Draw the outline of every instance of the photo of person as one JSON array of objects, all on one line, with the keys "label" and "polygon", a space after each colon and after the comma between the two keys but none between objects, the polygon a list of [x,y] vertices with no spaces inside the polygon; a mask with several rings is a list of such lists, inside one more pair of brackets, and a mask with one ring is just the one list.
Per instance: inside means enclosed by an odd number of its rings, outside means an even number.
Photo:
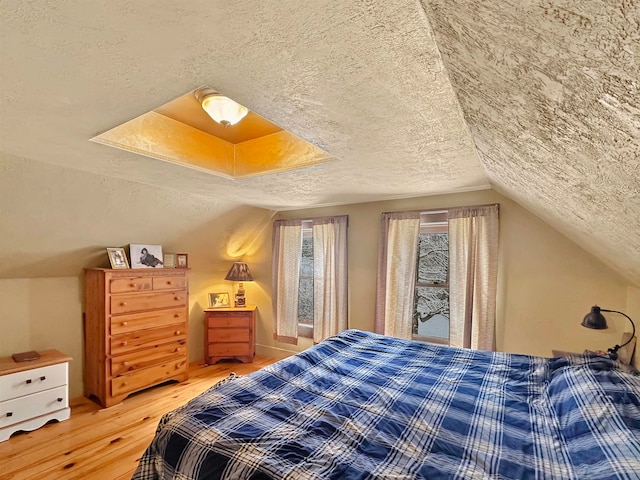
[{"label": "photo of person", "polygon": [[132,268],[163,268],[163,258],[162,247],[158,245],[134,244],[130,244],[130,256]]},{"label": "photo of person", "polygon": [[108,247],[107,250],[108,255],[112,270],[113,269],[128,269],[129,265],[127,259],[126,254],[123,248],[112,248]]}]

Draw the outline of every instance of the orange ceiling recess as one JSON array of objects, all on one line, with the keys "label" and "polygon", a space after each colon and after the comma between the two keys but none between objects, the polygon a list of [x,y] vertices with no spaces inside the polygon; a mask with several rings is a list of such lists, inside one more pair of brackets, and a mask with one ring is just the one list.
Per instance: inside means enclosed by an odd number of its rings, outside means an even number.
[{"label": "orange ceiling recess", "polygon": [[113,128],[90,139],[94,142],[231,179],[249,177],[301,168],[335,160],[331,155],[252,111],[237,124],[228,126],[219,124],[209,117],[196,98],[195,92],[209,87],[199,87],[157,108]]}]

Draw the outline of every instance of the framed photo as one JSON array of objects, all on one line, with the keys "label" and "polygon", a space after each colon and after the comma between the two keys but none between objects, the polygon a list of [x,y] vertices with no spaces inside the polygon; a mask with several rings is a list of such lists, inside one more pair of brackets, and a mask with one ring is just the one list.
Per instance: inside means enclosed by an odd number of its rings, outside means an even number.
[{"label": "framed photo", "polygon": [[176,254],[174,253],[164,253],[163,258],[164,265],[162,266],[165,268],[175,268],[176,266]]},{"label": "framed photo", "polygon": [[209,293],[209,308],[230,308],[230,294],[227,292],[218,292],[216,293]]},{"label": "framed photo", "polygon": [[130,255],[132,268],[163,268],[163,258],[162,247],[159,245],[130,244]]},{"label": "framed photo", "polygon": [[112,270],[113,269],[129,269],[129,266],[126,254],[124,248],[114,248],[108,247],[107,250],[108,255]]},{"label": "framed photo", "polygon": [[177,254],[176,255],[176,267],[179,268],[188,268],[188,254],[179,253]]}]

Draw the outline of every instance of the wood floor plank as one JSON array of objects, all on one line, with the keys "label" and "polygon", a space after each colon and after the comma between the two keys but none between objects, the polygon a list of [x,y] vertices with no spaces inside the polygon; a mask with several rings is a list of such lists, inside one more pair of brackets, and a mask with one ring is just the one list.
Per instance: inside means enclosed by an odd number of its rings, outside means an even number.
[{"label": "wood floor plank", "polygon": [[189,380],[179,383],[172,383],[148,389],[131,396],[118,405],[106,409],[82,396],[71,400],[71,418],[63,422],[53,422],[35,431],[18,433],[0,444],[0,480],[123,480],[130,479],[144,451],[152,440],[158,423],[162,415],[182,405],[233,372],[239,375],[246,375],[276,361],[276,359],[257,355],[252,364],[230,363],[219,363],[215,365],[191,364]]}]

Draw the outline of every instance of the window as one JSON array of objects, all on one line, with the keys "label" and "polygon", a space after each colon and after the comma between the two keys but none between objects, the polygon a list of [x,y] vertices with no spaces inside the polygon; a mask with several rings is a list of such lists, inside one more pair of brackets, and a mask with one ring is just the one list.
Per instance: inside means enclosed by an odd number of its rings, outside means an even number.
[{"label": "window", "polygon": [[447,211],[421,212],[416,264],[415,300],[412,333],[413,339],[448,345],[449,341],[449,249]]},{"label": "window", "polygon": [[375,331],[400,338],[414,338],[459,347],[489,350],[495,350],[496,289],[498,270],[499,204],[457,207],[437,212],[390,212],[382,213],[378,261]]},{"label": "window", "polygon": [[278,341],[296,344],[299,336],[310,336],[316,343],[348,328],[347,287],[347,238],[348,216],[336,216],[299,220],[278,220],[274,222],[273,249],[273,290],[274,336]]},{"label": "window", "polygon": [[310,220],[302,220],[302,246],[299,275],[298,300],[298,334],[300,337],[313,338],[313,327],[314,309],[313,286],[314,263],[313,250],[313,222]]}]

